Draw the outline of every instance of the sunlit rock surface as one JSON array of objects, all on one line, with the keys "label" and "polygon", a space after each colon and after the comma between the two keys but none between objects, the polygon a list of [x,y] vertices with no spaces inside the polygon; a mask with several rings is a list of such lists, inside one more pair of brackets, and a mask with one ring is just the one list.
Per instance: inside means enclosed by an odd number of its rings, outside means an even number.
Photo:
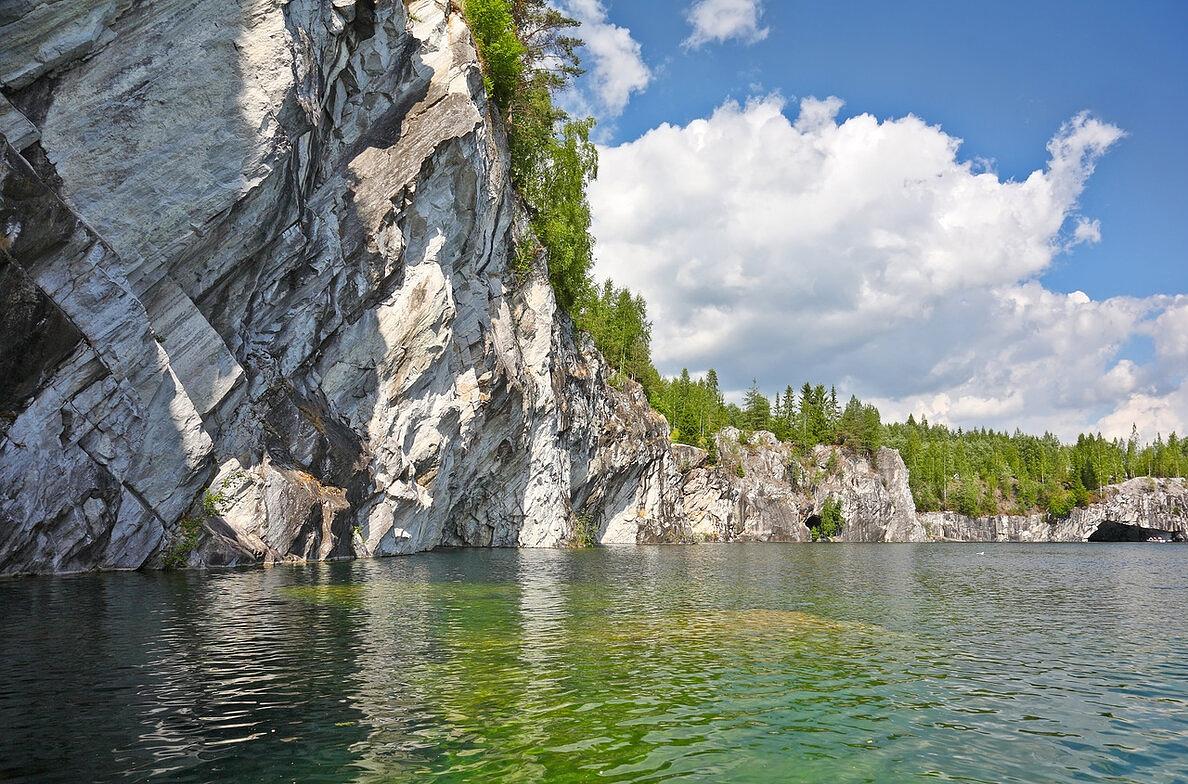
[{"label": "sunlit rock surface", "polygon": [[683,540],[666,424],[635,391],[611,388],[601,359],[558,312],[539,260],[532,275],[513,276],[507,261],[523,219],[508,182],[506,146],[486,101],[469,31],[445,0],[404,3],[296,0],[69,3],[18,4],[0,18],[0,131],[4,136],[0,174],[0,573],[158,566],[185,543],[184,528],[202,524],[190,565],[409,553],[440,545],[557,546],[570,539],[579,516],[609,542]]},{"label": "sunlit rock surface", "polygon": [[1086,538],[1094,520],[1185,518],[1183,495],[1128,492],[1105,511],[1085,510],[1048,532],[1044,521],[1000,523],[914,516],[903,461],[886,449],[873,462],[825,446],[794,466],[789,448],[767,434],[720,433],[716,466],[698,449],[670,445],[668,427],[634,384],[615,389],[602,358],[557,309],[540,257],[530,273],[512,273],[513,240],[528,230],[510,184],[506,143],[486,101],[470,33],[447,0],[373,4],[364,0],[165,0],[155,3],[50,1],[10,3],[0,17],[0,573],[220,565],[410,553],[444,545],[552,547],[590,536],[606,544],[808,540],[809,524],[829,496],[842,503],[846,541],[917,541],[930,538]]},{"label": "sunlit rock surface", "polygon": [[1098,498],[1085,508],[1074,509],[1067,518],[1053,520],[1039,514],[1016,516],[1007,515],[973,518],[950,512],[927,513],[919,515],[930,539],[965,541],[1073,542],[1092,541],[1143,541],[1152,538],[1182,541],[1188,538],[1188,483],[1183,479],[1135,478],[1120,484],[1105,487],[1098,494]]},{"label": "sunlit rock surface", "polygon": [[736,428],[726,428],[717,434],[718,465],[708,466],[704,451],[685,448],[673,454],[685,475],[683,494],[684,509],[696,540],[718,541],[810,541],[811,535],[808,524],[831,496],[840,503],[846,526],[840,538],[846,541],[923,541],[926,534],[918,521],[908,483],[908,474],[899,455],[895,450],[881,449],[873,461],[836,447],[818,446],[807,459],[797,458],[791,445],[780,443],[772,433],[760,431],[744,437]]}]

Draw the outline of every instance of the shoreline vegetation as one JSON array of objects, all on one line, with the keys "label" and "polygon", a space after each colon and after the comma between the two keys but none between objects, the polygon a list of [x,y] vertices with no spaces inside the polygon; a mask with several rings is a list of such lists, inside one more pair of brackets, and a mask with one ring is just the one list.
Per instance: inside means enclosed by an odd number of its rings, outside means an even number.
[{"label": "shoreline vegetation", "polygon": [[640,383],[652,407],[669,420],[673,442],[702,447],[716,460],[715,433],[730,425],[747,433],[765,429],[806,456],[818,444],[835,444],[872,457],[882,445],[899,450],[909,470],[911,488],[918,511],[954,511],[970,516],[1040,512],[1059,518],[1092,502],[1099,488],[1136,477],[1188,477],[1188,441],[1173,433],[1142,444],[1136,429],[1126,441],[1085,433],[1068,445],[1049,432],[1039,436],[986,429],[954,429],[910,416],[904,423],[883,423],[878,409],[853,396],[842,406],[835,388],[805,383],[798,392],[789,385],[771,401],[754,382],[740,405],[726,402],[713,368],[697,379],[684,369],[678,377],[664,378],[655,370],[650,353],[651,327],[644,298],[607,280],[599,285],[592,276],[594,243],[585,188],[597,175],[597,151],[590,139],[594,118],[574,119],[553,104],[553,95],[583,73],[578,52],[584,42],[568,33],[580,24],[541,0],[463,0],[461,5],[476,42],[486,89],[508,132],[513,185],[526,204],[533,236],[517,238],[517,273],[526,275],[541,252],[547,254],[550,283],[558,302],[579,329],[589,334],[613,371],[612,382],[621,387],[629,380]]}]

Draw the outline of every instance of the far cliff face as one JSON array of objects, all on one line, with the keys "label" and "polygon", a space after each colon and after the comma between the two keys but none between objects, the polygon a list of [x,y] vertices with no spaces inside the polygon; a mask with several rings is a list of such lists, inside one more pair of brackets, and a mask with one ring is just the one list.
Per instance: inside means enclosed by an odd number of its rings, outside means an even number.
[{"label": "far cliff face", "polygon": [[378,4],[365,0],[177,0],[152,4],[111,2],[26,4],[0,17],[0,281],[0,574],[330,558],[415,552],[440,545],[557,546],[572,538],[579,517],[612,537],[676,540],[667,425],[637,394],[611,388],[600,356],[559,314],[539,259],[530,275],[512,274],[513,239],[525,229],[508,177],[506,144],[487,104],[470,33],[446,0]]},{"label": "far cliff face", "polygon": [[773,434],[762,431],[751,434],[744,441],[738,429],[728,427],[717,434],[718,465],[708,466],[705,452],[689,447],[674,447],[675,458],[684,473],[683,505],[694,539],[708,541],[809,541],[812,537],[807,523],[818,514],[830,496],[839,501],[846,524],[841,540],[861,542],[924,541],[925,533],[917,518],[908,483],[908,473],[898,452],[881,448],[873,461],[836,447],[818,446],[807,461],[796,459],[791,445],[780,443]]},{"label": "far cliff face", "polygon": [[920,516],[930,539],[960,541],[1072,542],[1097,541],[1140,541],[1165,534],[1183,540],[1188,539],[1188,483],[1183,479],[1163,479],[1135,478],[1123,483],[1102,488],[1097,500],[1085,508],[1074,509],[1066,519],[1052,520],[1043,515],[1007,515],[973,518],[950,512],[928,513]]}]

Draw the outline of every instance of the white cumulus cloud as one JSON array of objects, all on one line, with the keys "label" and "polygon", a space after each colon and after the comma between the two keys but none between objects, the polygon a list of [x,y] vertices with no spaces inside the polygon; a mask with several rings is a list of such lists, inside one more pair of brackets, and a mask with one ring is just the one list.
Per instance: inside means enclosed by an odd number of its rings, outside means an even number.
[{"label": "white cumulus cloud", "polygon": [[686,48],[698,48],[707,43],[738,39],[748,43],[758,42],[766,38],[770,31],[768,27],[760,27],[763,10],[762,0],[698,0],[687,10],[686,17],[693,30],[683,43]]},{"label": "white cumulus cloud", "polygon": [[561,8],[581,23],[575,35],[584,41],[583,61],[588,73],[561,100],[572,113],[579,115],[592,115],[600,119],[612,120],[622,114],[632,95],[644,91],[652,80],[652,72],[643,59],[641,46],[628,29],[609,22],[606,7],[598,0],[568,0],[561,4]]},{"label": "white cumulus cloud", "polygon": [[[1082,292],[1058,293],[1037,281],[1057,256],[1079,242],[1097,242],[1102,230],[1098,221],[1078,216],[1078,199],[1098,159],[1124,135],[1120,129],[1084,113],[1073,118],[1051,138],[1046,165],[1021,181],[1007,180],[958,156],[961,140],[912,115],[884,121],[864,114],[839,122],[840,99],[804,99],[793,122],[781,97],[774,95],[720,106],[710,117],[681,126],[661,125],[635,141],[601,150],[600,176],[591,189],[599,273],[645,294],[654,323],[654,355],[663,373],[715,367],[726,386],[741,389],[758,377],[770,393],[805,380],[832,382],[878,402],[891,416],[924,415],[956,424],[1049,430],[1068,436],[1088,427],[1129,434],[1131,414],[1166,432],[1188,417],[1187,362],[1181,319],[1188,319],[1188,299],[1177,297],[1092,299]],[[1119,355],[1136,334],[1156,340],[1156,358],[1140,366]]]}]

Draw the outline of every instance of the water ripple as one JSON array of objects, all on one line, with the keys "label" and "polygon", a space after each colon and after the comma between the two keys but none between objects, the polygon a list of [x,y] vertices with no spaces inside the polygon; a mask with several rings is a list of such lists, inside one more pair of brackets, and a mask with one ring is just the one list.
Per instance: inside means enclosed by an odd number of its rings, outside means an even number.
[{"label": "water ripple", "polygon": [[127,574],[1,582],[0,781],[351,782],[816,782],[1188,782],[1188,596],[1183,547],[989,547],[973,566],[958,546],[737,546],[573,552],[497,551],[444,552],[404,559],[207,574]]}]

